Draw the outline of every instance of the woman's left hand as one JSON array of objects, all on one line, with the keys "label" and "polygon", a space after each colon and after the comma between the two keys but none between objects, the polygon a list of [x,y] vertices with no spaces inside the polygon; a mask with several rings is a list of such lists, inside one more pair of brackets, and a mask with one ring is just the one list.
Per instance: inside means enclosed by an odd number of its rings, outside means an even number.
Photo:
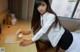
[{"label": "woman's left hand", "polygon": [[20,43],[20,46],[26,46],[32,43],[32,40],[24,40],[26,39],[22,40]]}]

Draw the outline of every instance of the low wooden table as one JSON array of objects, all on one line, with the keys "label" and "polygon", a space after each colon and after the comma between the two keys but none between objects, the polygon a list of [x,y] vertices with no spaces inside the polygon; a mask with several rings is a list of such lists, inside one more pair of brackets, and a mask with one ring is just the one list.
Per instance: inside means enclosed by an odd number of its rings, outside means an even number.
[{"label": "low wooden table", "polygon": [[35,43],[32,44],[24,47],[20,46],[19,45],[19,44],[23,38],[24,39],[31,39],[32,37],[32,35],[31,34],[27,35],[23,35],[22,39],[21,39],[17,39],[17,38],[16,34],[17,30],[21,29],[27,31],[30,29],[30,23],[25,21],[19,21],[15,24],[17,25],[12,26],[14,25],[6,25],[6,27],[2,30],[2,34],[0,34],[0,49],[2,46],[5,50],[5,52],[37,52],[36,46]]}]

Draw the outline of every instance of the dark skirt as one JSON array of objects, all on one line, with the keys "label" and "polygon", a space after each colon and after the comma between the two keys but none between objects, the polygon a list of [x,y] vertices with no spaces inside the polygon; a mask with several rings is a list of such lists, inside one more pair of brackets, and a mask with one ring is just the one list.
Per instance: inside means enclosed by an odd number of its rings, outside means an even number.
[{"label": "dark skirt", "polygon": [[58,44],[60,48],[64,49],[62,50],[67,50],[69,48],[73,41],[73,37],[71,33],[71,32],[66,29],[65,30],[65,31],[60,40]]}]

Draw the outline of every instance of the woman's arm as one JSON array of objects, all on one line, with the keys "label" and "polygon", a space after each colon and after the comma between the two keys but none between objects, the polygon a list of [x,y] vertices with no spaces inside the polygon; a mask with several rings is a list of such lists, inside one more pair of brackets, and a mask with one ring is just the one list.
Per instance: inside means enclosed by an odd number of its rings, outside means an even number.
[{"label": "woman's arm", "polygon": [[33,42],[37,41],[43,34],[45,34],[52,24],[55,20],[55,15],[52,14],[48,16],[49,19],[48,20],[40,30],[36,33],[32,39]]},{"label": "woman's arm", "polygon": [[23,46],[29,45],[30,44],[38,40],[42,35],[46,33],[49,28],[55,20],[55,16],[54,15],[50,15],[48,20],[40,30],[35,34],[31,40],[25,40],[21,41],[20,45]]},{"label": "woman's arm", "polygon": [[31,33],[31,31],[20,31],[20,33],[24,33],[22,34],[27,35]]},{"label": "woman's arm", "polygon": [[26,46],[33,43],[33,41],[31,40],[27,40],[23,39],[20,43],[20,46]]}]

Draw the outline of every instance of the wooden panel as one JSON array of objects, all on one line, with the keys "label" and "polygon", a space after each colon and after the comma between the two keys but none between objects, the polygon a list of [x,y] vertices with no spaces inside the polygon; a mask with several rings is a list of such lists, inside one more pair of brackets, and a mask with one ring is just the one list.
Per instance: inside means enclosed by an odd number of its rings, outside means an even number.
[{"label": "wooden panel", "polygon": [[6,0],[0,0],[0,14],[4,12],[8,9],[8,1]]}]

